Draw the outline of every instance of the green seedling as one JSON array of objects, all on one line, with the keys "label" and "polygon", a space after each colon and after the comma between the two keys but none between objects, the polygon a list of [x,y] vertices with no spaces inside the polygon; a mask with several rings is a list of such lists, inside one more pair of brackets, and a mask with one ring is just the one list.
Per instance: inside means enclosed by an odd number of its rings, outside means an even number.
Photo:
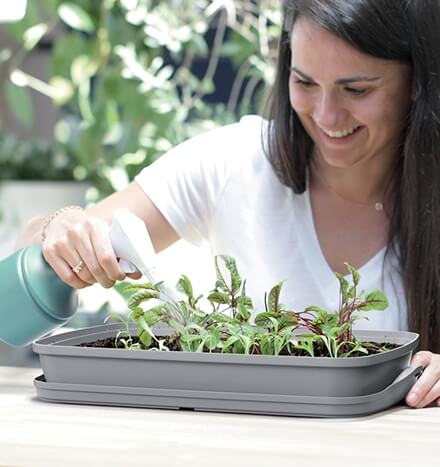
[{"label": "green seedling", "polygon": [[[121,289],[128,303],[129,312],[126,317],[116,316],[125,326],[117,335],[114,344],[129,349],[140,349],[165,351],[176,350],[191,352],[208,352],[263,355],[299,355],[340,357],[381,352],[389,350],[386,346],[360,342],[352,333],[355,320],[368,317],[363,313],[372,310],[385,310],[388,305],[385,295],[377,289],[368,293],[358,291],[360,276],[356,269],[346,263],[350,278],[335,273],[340,285],[338,310],[331,312],[312,305],[301,311],[293,310],[279,302],[284,281],[276,284],[265,297],[265,310],[256,314],[251,298],[246,294],[246,281],[242,279],[238,271],[235,259],[229,256],[221,255],[215,257],[216,283],[206,298],[212,308],[207,312],[200,305],[203,295],[195,295],[190,279],[183,274],[175,287],[182,297],[177,306],[172,306],[161,298],[161,283],[130,284]],[[153,330],[158,325],[166,325],[167,337],[159,338]]]}]

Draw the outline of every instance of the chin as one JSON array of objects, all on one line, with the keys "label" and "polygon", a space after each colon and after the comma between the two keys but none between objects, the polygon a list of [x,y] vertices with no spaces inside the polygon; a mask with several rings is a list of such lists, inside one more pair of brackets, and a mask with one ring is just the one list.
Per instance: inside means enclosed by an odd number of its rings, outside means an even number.
[{"label": "chin", "polygon": [[352,167],[361,163],[366,158],[359,156],[353,155],[353,151],[343,151],[331,150],[325,149],[318,147],[320,155],[320,159],[327,165],[333,167],[342,169]]}]

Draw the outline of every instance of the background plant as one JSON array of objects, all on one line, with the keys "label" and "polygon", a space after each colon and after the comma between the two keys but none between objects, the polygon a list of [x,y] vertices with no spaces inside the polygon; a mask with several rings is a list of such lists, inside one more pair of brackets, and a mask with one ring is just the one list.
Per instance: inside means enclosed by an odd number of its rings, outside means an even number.
[{"label": "background plant", "polygon": [[[28,94],[30,88],[48,96],[61,110],[54,134],[55,140],[76,163],[71,176],[79,180],[87,178],[95,182],[97,196],[125,186],[141,168],[149,164],[171,147],[193,135],[213,127],[237,120],[240,115],[257,111],[273,78],[274,43],[279,33],[281,19],[279,2],[264,0],[257,2],[230,0],[213,1],[203,0],[156,1],[150,0],[79,0],[75,2],[56,0],[29,1],[27,15],[22,22],[9,26],[8,31],[20,42],[19,50],[1,50],[0,59],[7,63],[10,77],[6,92],[10,107],[22,123],[29,126],[32,121],[31,101]],[[45,83],[25,73],[21,67],[22,60],[40,43],[50,37],[54,29],[58,31],[51,52],[49,81]],[[214,102],[211,98],[219,81],[218,66],[225,57],[229,59],[236,77],[229,90],[229,95],[224,103]]]},{"label": "background plant", "polygon": [[3,131],[0,132],[0,180],[10,180],[14,179],[23,180],[35,180],[36,174],[44,174],[44,180],[64,181],[68,181],[72,180],[72,175],[76,165],[74,159],[64,146],[56,142],[50,142],[42,139],[36,141],[21,139],[12,134]]},{"label": "background plant", "polygon": [[[358,313],[373,310],[385,310],[389,304],[382,291],[358,292],[360,277],[358,271],[347,263],[347,268],[351,275],[351,284],[344,276],[337,274],[340,285],[340,305],[338,310],[330,312],[315,306],[309,306],[303,311],[290,310],[280,302],[282,282],[272,288],[266,298],[266,310],[257,314],[252,325],[251,320],[254,310],[251,298],[246,295],[246,281],[241,279],[235,260],[231,257],[220,255],[215,258],[216,279],[215,288],[206,296],[212,307],[208,313],[199,306],[202,295],[195,295],[190,280],[185,276],[181,276],[176,289],[186,298],[173,303],[163,296],[161,283],[130,284],[123,290],[134,293],[128,299],[128,318],[118,317],[126,326],[118,335],[116,341],[121,341],[126,348],[139,348],[161,350],[178,350],[198,352],[209,351],[228,353],[273,355],[292,354],[301,349],[313,357],[318,349],[320,355],[332,357],[347,357],[353,354],[386,351],[386,347],[378,348],[375,343],[361,342],[353,335],[352,328],[355,321],[363,316]],[[152,328],[158,324],[166,324],[169,330],[167,337],[158,338]],[[135,323],[137,330],[137,338],[133,338],[130,323]],[[152,299],[155,303],[149,308],[144,305],[150,304]]]}]

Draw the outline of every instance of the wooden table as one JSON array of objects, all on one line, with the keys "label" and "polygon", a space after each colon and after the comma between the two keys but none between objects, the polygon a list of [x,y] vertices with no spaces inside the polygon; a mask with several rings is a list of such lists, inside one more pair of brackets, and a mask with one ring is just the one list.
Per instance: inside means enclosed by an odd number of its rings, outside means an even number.
[{"label": "wooden table", "polygon": [[0,466],[91,467],[102,465],[124,467],[132,466],[251,467],[261,466],[342,467],[379,467],[383,466],[440,467],[440,408],[412,409],[402,406],[396,407],[377,415],[351,419],[322,419],[207,413],[179,411],[56,404],[42,402],[36,399],[32,381],[42,371],[34,368],[0,367]]}]

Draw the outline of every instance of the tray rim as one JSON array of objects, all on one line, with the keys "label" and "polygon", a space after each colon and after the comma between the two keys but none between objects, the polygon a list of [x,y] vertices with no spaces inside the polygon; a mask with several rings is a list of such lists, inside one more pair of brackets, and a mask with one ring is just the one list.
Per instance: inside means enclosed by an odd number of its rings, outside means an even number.
[{"label": "tray rim", "polygon": [[225,354],[218,353],[173,351],[164,352],[158,351],[145,351],[122,349],[79,347],[68,343],[79,339],[97,339],[105,334],[105,338],[124,327],[119,323],[90,327],[42,338],[32,344],[33,352],[42,356],[49,355],[104,358],[151,360],[170,361],[177,361],[258,365],[297,366],[324,367],[340,367],[369,366],[388,361],[410,352],[416,348],[419,338],[417,333],[405,331],[380,331],[360,330],[353,332],[358,336],[365,339],[386,338],[398,340],[402,346],[380,354],[346,358],[315,357],[303,356],[279,356],[257,355]]}]

